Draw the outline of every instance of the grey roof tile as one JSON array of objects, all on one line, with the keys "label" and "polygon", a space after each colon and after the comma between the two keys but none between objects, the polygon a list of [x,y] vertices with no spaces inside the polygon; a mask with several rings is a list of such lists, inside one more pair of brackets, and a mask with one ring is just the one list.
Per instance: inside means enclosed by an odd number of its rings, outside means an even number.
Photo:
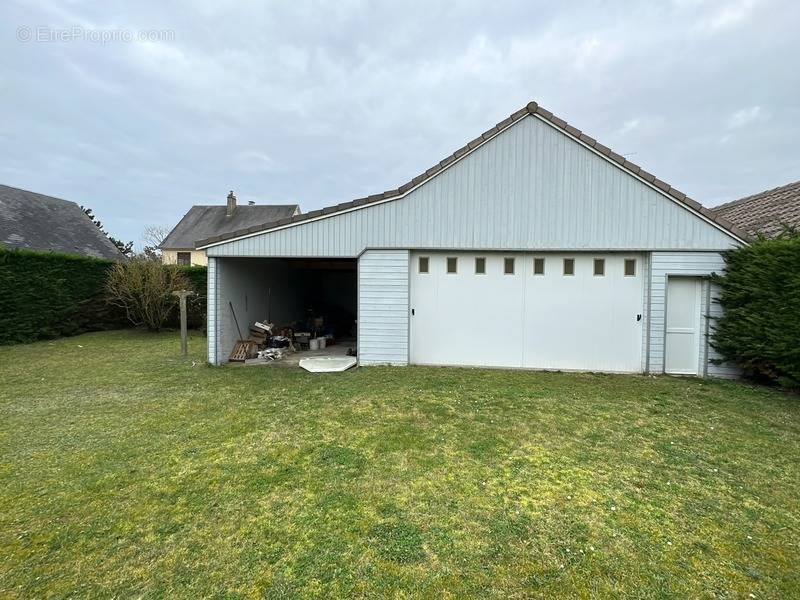
[{"label": "grey roof tile", "polygon": [[295,204],[289,205],[238,205],[232,216],[228,217],[226,213],[227,207],[223,205],[195,205],[189,210],[168,235],[161,244],[161,249],[180,250],[194,249],[197,240],[213,237],[221,236],[255,226],[261,226],[266,223],[273,222],[285,217],[291,217],[300,208]]},{"label": "grey roof tile", "polygon": [[726,220],[743,229],[753,236],[775,237],[783,231],[785,226],[791,227],[800,230],[800,180],[714,207],[710,210],[718,217]]},{"label": "grey roof tile", "polygon": [[50,251],[114,260],[121,260],[123,256],[109,239],[91,220],[75,202],[69,201],[0,184],[0,245],[12,248],[24,248],[33,250]]}]

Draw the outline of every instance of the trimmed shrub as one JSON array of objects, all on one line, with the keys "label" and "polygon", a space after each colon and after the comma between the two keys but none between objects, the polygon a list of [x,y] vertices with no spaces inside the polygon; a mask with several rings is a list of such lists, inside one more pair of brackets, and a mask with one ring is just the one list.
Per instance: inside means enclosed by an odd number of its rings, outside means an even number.
[{"label": "trimmed shrub", "polygon": [[712,345],[725,359],[738,365],[746,375],[757,379],[773,381],[788,386],[800,386],[800,234],[787,234],[776,239],[756,241],[749,246],[725,252],[726,274],[714,278],[721,289],[720,303],[726,313],[715,323]]},{"label": "trimmed shrub", "polygon": [[82,333],[88,331],[120,328],[126,326],[124,314],[107,302],[103,291],[107,273],[113,262],[103,260],[50,252],[0,248],[0,344],[18,343]]},{"label": "trimmed shrub", "polygon": [[130,322],[137,327],[142,326],[152,331],[158,331],[162,329],[171,315],[176,311],[176,298],[172,293],[189,287],[189,281],[180,268],[174,265],[166,265],[143,257],[115,264],[109,269],[106,287],[111,302],[123,308]]}]

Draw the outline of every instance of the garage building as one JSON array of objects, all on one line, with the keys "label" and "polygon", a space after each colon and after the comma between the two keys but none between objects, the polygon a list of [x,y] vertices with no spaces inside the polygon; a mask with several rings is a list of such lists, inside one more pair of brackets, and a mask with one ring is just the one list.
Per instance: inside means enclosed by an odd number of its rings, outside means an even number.
[{"label": "garage building", "polygon": [[715,364],[708,337],[717,310],[710,275],[723,269],[722,251],[748,242],[745,233],[536,104],[530,103],[421,175],[392,191],[197,242],[208,255],[208,361],[217,364],[225,361],[237,337],[231,306],[241,324],[269,318],[276,323],[301,319],[311,306],[322,305],[337,315],[344,330],[350,321],[357,339],[359,364],[425,364],[729,376],[736,373],[730,366]]}]

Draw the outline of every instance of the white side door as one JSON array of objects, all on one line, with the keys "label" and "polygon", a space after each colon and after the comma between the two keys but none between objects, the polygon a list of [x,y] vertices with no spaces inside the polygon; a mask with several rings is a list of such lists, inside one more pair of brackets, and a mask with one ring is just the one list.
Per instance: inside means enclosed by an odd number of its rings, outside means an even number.
[{"label": "white side door", "polygon": [[696,277],[669,277],[667,281],[667,295],[665,341],[665,372],[670,374],[697,375],[699,366],[701,311],[701,279]]}]

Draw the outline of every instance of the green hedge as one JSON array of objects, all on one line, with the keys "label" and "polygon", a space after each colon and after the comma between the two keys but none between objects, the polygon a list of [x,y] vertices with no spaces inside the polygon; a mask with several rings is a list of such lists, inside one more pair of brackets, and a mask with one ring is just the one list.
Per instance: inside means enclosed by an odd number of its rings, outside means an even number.
[{"label": "green hedge", "polygon": [[[88,331],[131,327],[122,310],[108,303],[104,292],[107,270],[113,263],[103,260],[57,253],[0,248],[0,344],[18,343],[82,333]],[[191,327],[203,328],[205,320],[206,267],[186,267],[185,271],[198,294],[189,301],[189,322]],[[173,321],[170,325],[177,326],[177,310]]]},{"label": "green hedge", "polygon": [[713,345],[725,359],[738,365],[748,376],[778,382],[792,387],[800,384],[800,235],[793,234],[771,240],[759,240],[749,246],[729,251],[725,254],[726,274],[714,280],[721,286],[720,303],[726,313],[715,323]]},{"label": "green hedge", "polygon": [[124,314],[109,305],[104,301],[102,292],[108,267],[113,263],[108,261],[56,253],[21,250],[9,250],[0,248],[0,343],[7,344],[81,333],[85,331],[124,327]]}]

